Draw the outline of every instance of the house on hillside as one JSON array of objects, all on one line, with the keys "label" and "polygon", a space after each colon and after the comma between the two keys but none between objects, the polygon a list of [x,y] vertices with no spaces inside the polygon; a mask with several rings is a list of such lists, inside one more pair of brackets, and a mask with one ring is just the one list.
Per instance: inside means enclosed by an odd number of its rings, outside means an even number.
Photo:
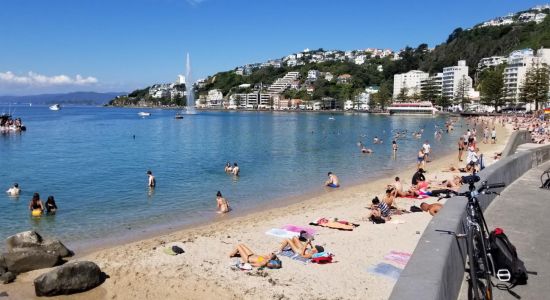
[{"label": "house on hillside", "polygon": [[351,82],[351,80],[352,76],[349,74],[343,74],[338,76],[337,81],[338,84],[346,84]]}]

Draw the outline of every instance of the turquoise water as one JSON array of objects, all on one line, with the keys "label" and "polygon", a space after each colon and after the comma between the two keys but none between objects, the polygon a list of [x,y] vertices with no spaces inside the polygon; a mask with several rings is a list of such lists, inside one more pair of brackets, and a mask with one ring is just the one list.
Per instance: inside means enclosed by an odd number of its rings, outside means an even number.
[{"label": "turquoise water", "polygon": [[[414,163],[418,149],[426,138],[430,140],[436,156],[455,150],[459,129],[437,141],[433,139],[435,125],[442,127],[446,119],[442,117],[397,117],[363,114],[335,114],[332,121],[328,113],[204,112],[174,120],[175,111],[152,109],[150,118],[139,118],[137,109],[86,107],[66,107],[56,113],[45,107],[16,107],[15,115],[22,118],[29,131],[18,134],[0,134],[0,189],[5,190],[17,181],[24,192],[19,198],[11,198],[0,192],[0,239],[21,231],[34,229],[46,235],[58,237],[67,242],[86,242],[122,236],[159,225],[186,225],[197,222],[217,220],[215,194],[220,189],[236,213],[282,199],[311,192],[324,192],[322,185],[329,170],[338,174],[344,187],[379,177]],[[54,195],[59,208],[57,215],[31,218],[27,207],[33,192],[39,192],[44,201],[48,195]],[[425,127],[423,139],[406,138],[398,141],[399,149],[396,160],[391,157],[391,131],[397,129],[417,130]],[[225,174],[223,168],[226,161],[237,162],[241,168],[240,178]],[[148,188],[146,172],[149,168],[157,178],[157,188],[151,193]],[[360,153],[356,143],[360,140],[376,152],[370,155]],[[384,139],[384,144],[372,145],[374,135]]]}]

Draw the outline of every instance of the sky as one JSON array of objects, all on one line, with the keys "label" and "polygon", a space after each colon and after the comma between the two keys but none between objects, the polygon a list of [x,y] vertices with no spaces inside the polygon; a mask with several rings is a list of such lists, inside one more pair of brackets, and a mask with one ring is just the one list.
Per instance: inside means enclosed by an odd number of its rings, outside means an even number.
[{"label": "sky", "polygon": [[526,9],[546,2],[526,0],[463,0],[457,1],[435,0],[395,0],[391,1],[351,0],[330,1],[326,0],[68,0],[0,0],[0,95],[21,95],[72,91],[127,92],[156,83],[175,81],[177,75],[185,73],[186,52],[190,54],[192,78],[197,79],[246,64],[278,58],[310,48],[349,50],[372,47],[398,50],[408,45],[414,47],[424,42],[432,47],[445,41],[448,35],[457,27],[467,28],[491,18]]}]

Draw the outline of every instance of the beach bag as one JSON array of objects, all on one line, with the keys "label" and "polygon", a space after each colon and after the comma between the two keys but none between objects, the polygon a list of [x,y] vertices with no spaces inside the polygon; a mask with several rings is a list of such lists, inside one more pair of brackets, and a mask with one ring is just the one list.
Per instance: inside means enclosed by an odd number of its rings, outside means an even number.
[{"label": "beach bag", "polygon": [[323,256],[312,258],[311,261],[313,263],[324,264],[333,262],[332,261],[332,255],[328,256]]},{"label": "beach bag", "polygon": [[491,253],[494,264],[494,268],[498,275],[506,269],[510,275],[507,281],[511,286],[527,284],[528,276],[524,263],[521,259],[519,259],[514,245],[509,240],[504,232],[502,228],[497,228],[491,232],[489,238],[491,249]]}]

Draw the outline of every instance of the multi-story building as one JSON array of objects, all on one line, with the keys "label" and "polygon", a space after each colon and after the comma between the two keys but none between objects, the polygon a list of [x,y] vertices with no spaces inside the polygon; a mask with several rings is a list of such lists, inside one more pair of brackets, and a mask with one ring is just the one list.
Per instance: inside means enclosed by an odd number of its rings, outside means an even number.
[{"label": "multi-story building", "polygon": [[486,57],[481,59],[478,64],[477,68],[478,72],[488,67],[493,67],[507,62],[507,58],[503,56],[493,56],[489,57]]},{"label": "multi-story building", "polygon": [[256,92],[255,93],[241,94],[235,94],[230,97],[230,100],[234,101],[235,105],[241,108],[252,109],[258,108],[265,109],[270,107],[271,97],[273,95],[269,94]]},{"label": "multi-story building", "polygon": [[457,93],[457,92],[462,81],[466,86],[462,87],[469,92],[472,88],[472,78],[468,76],[468,67],[465,60],[461,60],[457,62],[457,66],[447,67],[443,68],[442,87],[442,96],[448,99],[453,99]]},{"label": "multi-story building", "polygon": [[406,96],[409,97],[420,94],[421,82],[429,77],[429,74],[425,72],[417,70],[412,70],[406,73],[398,74],[394,74],[394,83],[393,98],[395,99],[404,91],[406,92]]},{"label": "multi-story building", "polygon": [[178,75],[175,83],[178,85],[185,84],[186,84],[186,81],[185,76],[180,74],[181,75]]},{"label": "multi-story building", "polygon": [[318,78],[320,74],[321,73],[317,70],[310,70],[308,71],[307,80],[314,81],[316,81]]},{"label": "multi-story building", "polygon": [[212,89],[214,90],[209,90],[207,95],[206,98],[206,106],[209,107],[222,107],[223,105],[223,94],[220,90],[216,89]]},{"label": "multi-story building", "polygon": [[[429,93],[433,93],[435,97],[441,97],[442,93],[443,77],[443,73],[437,73],[436,75],[430,76],[426,79],[422,80],[420,84],[421,85],[420,89],[420,93],[428,93],[429,88],[430,89]],[[436,99],[429,99],[430,101]]]},{"label": "multi-story building", "polygon": [[504,96],[507,101],[514,103],[518,101],[521,91],[521,89],[527,73],[530,68],[537,64],[543,64],[550,65],[550,49],[541,48],[535,52],[531,49],[526,49],[513,51],[508,58],[508,64],[503,73],[504,85]]},{"label": "multi-story building", "polygon": [[281,93],[287,89],[294,80],[298,79],[300,75],[299,72],[288,72],[284,77],[280,78],[279,78],[268,88],[268,92],[272,94],[277,94]]}]

